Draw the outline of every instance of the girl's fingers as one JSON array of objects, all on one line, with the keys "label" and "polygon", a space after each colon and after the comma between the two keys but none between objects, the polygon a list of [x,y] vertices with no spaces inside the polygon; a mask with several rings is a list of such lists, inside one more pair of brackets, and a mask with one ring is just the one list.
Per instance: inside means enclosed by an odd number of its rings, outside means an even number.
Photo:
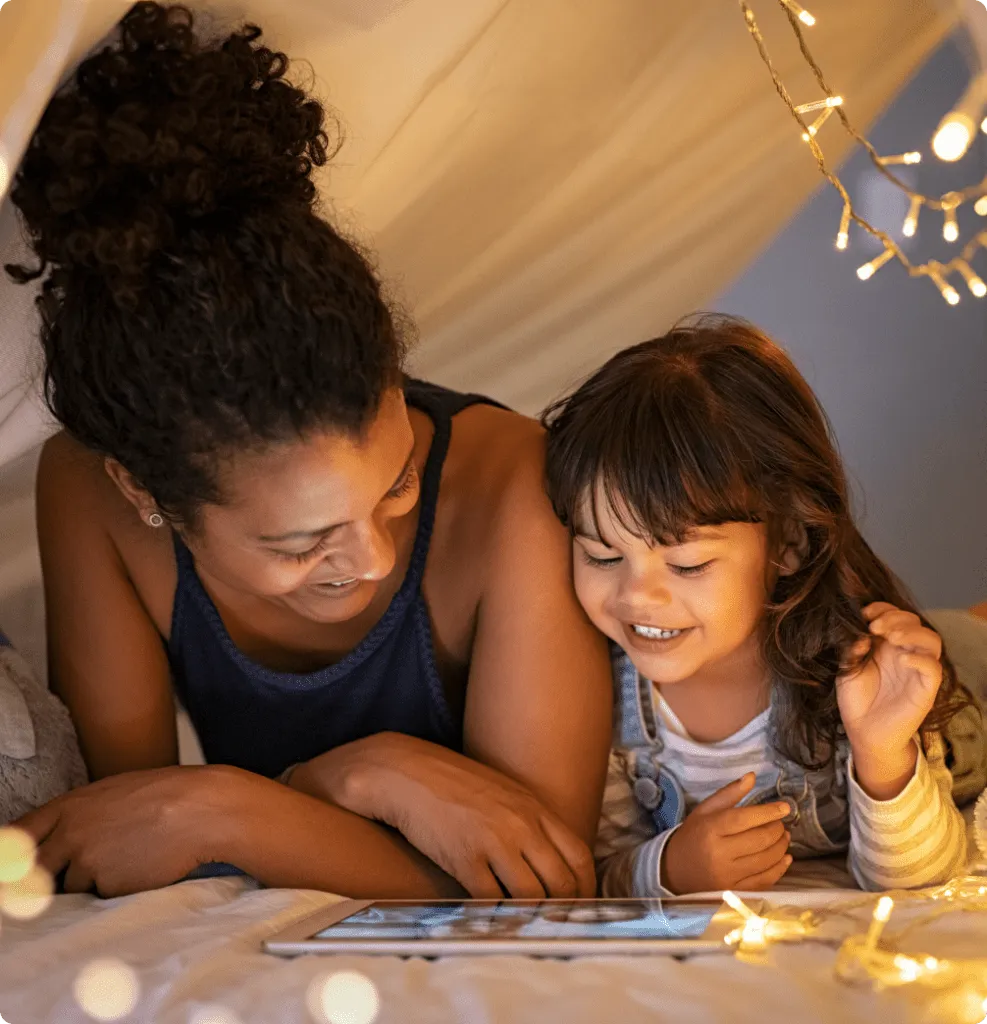
[{"label": "girl's fingers", "polygon": [[874,602],[862,608],[861,613],[863,617],[866,621],[871,622],[887,612],[900,610],[888,602],[878,601],[880,602]]},{"label": "girl's fingers", "polygon": [[929,655],[914,653],[905,653],[900,656],[901,664],[919,674],[927,688],[934,691],[941,685],[943,675],[941,663],[938,658]]},{"label": "girl's fingers", "polygon": [[783,839],[789,835],[784,825],[779,819],[747,830],[731,837],[731,848],[737,858],[759,853],[770,848]]},{"label": "girl's fingers", "polygon": [[741,891],[759,891],[773,887],[785,875],[793,860],[792,855],[786,855],[777,864],[766,870],[743,879],[734,887]]},{"label": "girl's fingers", "polygon": [[885,614],[870,623],[870,631],[875,635],[880,636],[895,646],[933,655],[939,657],[942,652],[942,640],[936,632],[922,623],[918,616],[913,613],[896,610]]},{"label": "girl's fingers", "polygon": [[755,876],[776,866],[787,854],[790,844],[790,835],[786,831],[778,840],[759,852],[734,858],[737,871],[745,876]]}]

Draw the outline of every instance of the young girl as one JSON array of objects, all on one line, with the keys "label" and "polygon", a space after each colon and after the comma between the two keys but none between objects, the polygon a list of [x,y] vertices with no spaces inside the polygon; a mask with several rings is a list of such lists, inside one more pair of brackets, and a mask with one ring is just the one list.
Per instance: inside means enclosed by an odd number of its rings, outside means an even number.
[{"label": "young girl", "polygon": [[[861,887],[872,889],[924,886],[948,878],[965,856],[965,825],[955,806],[941,729],[969,702],[942,650],[939,636],[923,622],[892,575],[867,545],[851,519],[843,470],[818,402],[787,356],[755,327],[730,318],[706,317],[616,355],[576,392],[547,411],[549,492],[557,513],[572,532],[576,591],[591,620],[613,641],[618,707],[616,736],[596,853],[602,891],[605,896],[656,896],[730,888],[763,889],[779,881],[794,859],[849,851],[849,867]],[[983,730],[968,760],[983,762]]]}]

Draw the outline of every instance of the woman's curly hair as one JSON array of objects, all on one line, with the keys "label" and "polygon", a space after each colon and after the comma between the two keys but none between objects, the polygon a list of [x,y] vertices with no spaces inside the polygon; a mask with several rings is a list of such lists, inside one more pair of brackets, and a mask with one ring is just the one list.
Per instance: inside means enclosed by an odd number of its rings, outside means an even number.
[{"label": "woman's curly hair", "polygon": [[[804,530],[805,546],[797,572],[779,577],[767,601],[762,633],[763,657],[781,691],[774,707],[775,743],[781,753],[808,768],[831,764],[842,729],[835,682],[854,643],[870,634],[861,608],[879,600],[918,613],[905,589],[864,540],[853,521],[844,470],[826,417],[810,388],[787,355],[757,328],[734,317],[707,315],[680,324],[666,335],[620,352],[575,391],[546,410],[548,490],[557,514],[571,529],[587,495],[594,507],[598,484],[607,505],[629,531],[657,543],[680,543],[694,526],[764,521],[775,558],[794,525]],[[937,730],[971,701],[944,651],[942,684],[924,728]]]},{"label": "woman's curly hair", "polygon": [[47,404],[67,431],[88,448],[116,459],[147,489],[167,515],[192,527],[201,504],[222,501],[217,460],[241,447],[258,448],[322,428],[358,433],[373,419],[385,388],[400,384],[410,325],[385,299],[368,256],[320,217],[311,173],[332,155],[323,106],[287,80],[288,58],[258,43],[262,30],[250,24],[215,42],[199,41],[188,8],[140,1],[123,17],[115,43],[88,58],[49,104],[16,176],[11,193],[41,266],[5,268],[20,284],[47,274],[40,296]]}]

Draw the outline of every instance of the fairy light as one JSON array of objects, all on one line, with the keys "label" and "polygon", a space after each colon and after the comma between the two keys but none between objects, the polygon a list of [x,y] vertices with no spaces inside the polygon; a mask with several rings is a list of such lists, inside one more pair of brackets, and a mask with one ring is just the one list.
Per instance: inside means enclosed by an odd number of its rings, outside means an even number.
[{"label": "fairy light", "polygon": [[0,908],[5,915],[20,920],[29,920],[39,917],[52,903],[54,896],[54,881],[50,873],[39,865],[35,865],[21,878],[14,882],[4,884],[0,890]]},{"label": "fairy light", "polygon": [[931,280],[935,283],[943,297],[950,305],[957,305],[960,301],[960,296],[957,290],[948,283],[939,271],[930,268],[927,273]]},{"label": "fairy light", "polygon": [[954,111],[947,115],[940,124],[932,140],[932,147],[937,157],[945,162],[956,162],[966,154],[972,140],[974,127],[971,119],[964,114]]},{"label": "fairy light", "polygon": [[816,20],[814,16],[802,7],[794,0],[780,0],[805,26],[811,27],[816,24]]},{"label": "fairy light", "polygon": [[347,970],[315,978],[308,989],[307,1002],[311,1015],[323,1024],[373,1024],[380,1012],[380,999],[376,986],[368,977],[357,971]]},{"label": "fairy light", "polygon": [[905,237],[912,237],[916,234],[918,223],[918,217],[923,204],[923,198],[920,196],[912,196],[910,207],[901,231]]},{"label": "fairy light", "polygon": [[36,847],[31,836],[23,830],[12,826],[0,827],[0,882],[15,883],[24,878],[35,865]]},{"label": "fairy light", "polygon": [[802,135],[803,141],[808,142],[810,138],[814,138],[832,115],[834,107],[827,107],[813,122]]},{"label": "fairy light", "polygon": [[139,998],[139,984],[135,972],[126,964],[115,958],[93,960],[80,970],[73,984],[73,994],[78,1005],[88,1016],[98,1021],[115,1021],[127,1016],[135,1009]]},{"label": "fairy light", "polygon": [[869,279],[895,255],[891,248],[886,248],[884,252],[874,259],[858,268],[857,275],[861,281],[865,281]]},{"label": "fairy light", "polygon": [[882,896],[875,906],[864,942],[865,949],[874,950],[889,919],[894,905],[893,899],[889,896]]},{"label": "fairy light", "polygon": [[[789,110],[802,124],[800,132],[822,174],[838,191],[845,206],[850,206],[850,219],[883,244],[885,253],[856,271],[862,280],[867,280],[890,258],[899,261],[911,277],[927,276],[936,283],[947,302],[957,304],[960,295],[947,281],[948,275],[959,271],[958,261],[969,263],[981,248],[987,249],[987,241],[982,233],[965,243],[952,262],[912,263],[904,251],[883,231],[876,227],[857,211],[847,188],[829,165],[818,139],[820,130],[835,110],[844,129],[852,139],[863,147],[879,172],[910,198],[910,209],[901,229],[906,238],[917,234],[919,216],[923,206],[944,214],[944,235],[951,243],[960,239],[957,209],[966,202],[973,202],[978,215],[987,216],[987,177],[977,183],[942,196],[928,196],[915,193],[894,174],[896,165],[913,165],[921,162],[922,154],[916,150],[882,156],[848,118],[842,96],[835,95],[797,105],[791,99],[779,70],[773,62],[749,0],[737,0],[748,30],[777,92]],[[934,141],[934,153],[942,159],[958,160],[969,146],[975,125],[980,123],[987,101],[987,70],[974,77],[961,98],[941,122]],[[811,52],[802,26],[809,23],[799,17],[802,8],[791,0],[774,0],[788,10],[790,27],[797,40],[801,54],[817,82],[827,92],[826,76]],[[807,125],[802,115],[818,113],[813,123]],[[837,237],[837,248],[843,248],[843,236],[841,232]]]},{"label": "fairy light", "polygon": [[849,204],[845,204],[835,245],[837,249],[842,251],[847,249],[848,245],[850,218],[851,220],[851,208]]},{"label": "fairy light", "polygon": [[820,110],[829,109],[842,105],[843,101],[843,96],[830,96],[823,99],[802,104],[795,107],[796,112],[800,114],[812,113]]},{"label": "fairy light", "polygon": [[[987,293],[987,285],[974,271],[966,261],[960,260],[956,264],[957,269],[963,277],[969,289],[974,296],[978,298],[983,298]],[[983,887],[986,894],[987,888]]]},{"label": "fairy light", "polygon": [[922,157],[921,153],[916,151],[913,151],[905,153],[882,157],[878,159],[883,166],[898,165],[915,165],[921,163]]}]

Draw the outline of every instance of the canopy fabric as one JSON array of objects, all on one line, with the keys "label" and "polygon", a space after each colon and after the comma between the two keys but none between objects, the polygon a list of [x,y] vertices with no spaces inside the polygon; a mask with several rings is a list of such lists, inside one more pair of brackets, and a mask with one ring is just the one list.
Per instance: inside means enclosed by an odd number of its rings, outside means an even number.
[{"label": "canopy fabric", "polygon": [[[339,112],[348,139],[319,184],[335,221],[377,251],[383,277],[416,316],[421,339],[413,361],[415,372],[459,388],[485,392],[531,414],[616,350],[661,331],[679,316],[708,302],[756,257],[820,181],[817,167],[770,82],[734,0],[328,0],[199,1],[221,26],[244,16],[260,23],[270,43],[312,63],[315,91]],[[948,30],[955,15],[932,0],[813,0],[812,46],[857,124],[870,123]],[[0,11],[0,157],[11,172],[58,81],[130,6],[122,0],[11,0]],[[39,441],[47,431],[29,378],[36,365],[36,327],[29,291],[0,281],[0,465]],[[800,103],[820,96],[776,0],[750,0],[790,92]],[[827,155],[836,163],[851,145],[834,118],[824,130]],[[0,211],[0,257],[10,259],[15,223],[8,205]]]}]

